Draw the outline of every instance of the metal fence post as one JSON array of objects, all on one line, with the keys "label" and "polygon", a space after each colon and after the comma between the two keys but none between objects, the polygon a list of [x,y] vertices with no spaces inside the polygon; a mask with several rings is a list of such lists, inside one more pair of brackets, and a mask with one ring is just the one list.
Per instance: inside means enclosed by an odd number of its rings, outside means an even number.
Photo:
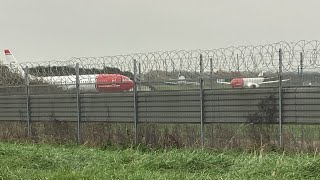
[{"label": "metal fence post", "polygon": [[[304,59],[303,52],[300,52],[300,75],[299,73],[302,84],[301,82],[302,87],[304,85],[303,80],[303,63]],[[304,145],[304,126],[302,123],[300,127],[301,127],[301,150],[303,149]]]},{"label": "metal fence post", "polygon": [[30,113],[31,115],[30,108],[30,97],[29,80],[29,70],[28,65],[25,69],[25,87],[26,97],[27,105],[26,103],[27,119],[27,130],[28,136],[30,139],[32,135],[31,132],[31,118]]},{"label": "metal fence post", "polygon": [[239,59],[239,55],[237,53],[237,71],[240,72],[240,66]]},{"label": "metal fence post", "polygon": [[282,129],[282,59],[283,57],[282,50],[280,47],[279,52],[279,70],[278,74],[279,82],[279,95],[278,93],[279,97],[279,142],[280,148],[283,148],[283,144]]},{"label": "metal fence post", "polygon": [[81,110],[80,93],[80,87],[79,70],[79,63],[76,63],[76,90],[77,106],[77,143],[80,144],[81,142]]},{"label": "metal fence post", "polygon": [[200,127],[201,133],[201,146],[203,149],[204,145],[204,104],[203,100],[204,102],[203,91],[203,57],[201,53],[200,56],[200,77],[199,81],[200,85],[200,117],[201,129]]},{"label": "metal fence post", "polygon": [[142,87],[141,78],[142,78],[141,73],[141,64],[139,61],[138,66],[138,75],[139,73],[137,81],[138,79],[139,82],[139,89],[137,89],[141,91]]},{"label": "metal fence post", "polygon": [[136,59],[133,59],[134,67],[134,84],[133,91],[134,95],[133,93],[134,103],[134,130],[135,128],[134,141],[135,145],[139,144],[138,143],[138,109],[137,104],[138,106],[137,101],[137,83],[138,85],[137,80],[137,64]]},{"label": "metal fence post", "polygon": [[300,73],[302,77],[303,71],[303,61],[304,59],[303,54],[304,53],[300,52]]},{"label": "metal fence post", "polygon": [[213,58],[210,58],[210,73],[211,85],[211,89],[213,89]]}]

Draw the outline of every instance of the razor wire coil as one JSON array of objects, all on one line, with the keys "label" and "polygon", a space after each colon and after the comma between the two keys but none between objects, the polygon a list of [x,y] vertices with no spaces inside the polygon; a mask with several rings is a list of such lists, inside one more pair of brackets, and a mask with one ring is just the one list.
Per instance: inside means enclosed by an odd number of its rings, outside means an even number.
[{"label": "razor wire coil", "polygon": [[[75,69],[76,63],[79,63],[80,69],[80,74],[84,75],[116,72],[125,72],[133,74],[133,59],[137,61],[139,68],[139,74],[143,76],[146,81],[156,80],[161,78],[175,76],[180,73],[189,76],[198,76],[200,72],[199,58],[201,53],[203,60],[203,69],[206,74],[224,72],[243,72],[256,73],[260,71],[278,72],[279,49],[282,49],[283,54],[283,72],[297,72],[300,66],[300,53],[302,53],[303,59],[303,69],[309,69],[314,70],[320,68],[320,50],[319,46],[320,42],[316,40],[308,41],[303,40],[296,42],[287,42],[283,41],[265,45],[251,46],[245,46],[222,48],[210,50],[194,50],[188,51],[184,50],[174,51],[167,51],[144,53],[139,53],[124,55],[97,57],[75,57],[71,58],[67,61],[56,61],[30,62],[20,63],[23,69],[27,68],[33,70],[29,73],[38,77],[54,76],[75,75]],[[2,78],[1,82],[13,82],[10,84],[17,84],[22,82],[22,79],[18,80],[17,76],[2,68]],[[110,71],[113,67],[113,71]]]}]

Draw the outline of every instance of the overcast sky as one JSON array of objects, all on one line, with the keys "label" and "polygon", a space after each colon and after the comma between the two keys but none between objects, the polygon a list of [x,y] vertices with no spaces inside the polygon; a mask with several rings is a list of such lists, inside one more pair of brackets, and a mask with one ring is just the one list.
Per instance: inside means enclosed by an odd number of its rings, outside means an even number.
[{"label": "overcast sky", "polygon": [[[49,0],[0,0],[0,49],[9,48],[21,62],[32,61],[66,60],[72,57],[116,55],[143,52],[171,50],[212,49],[243,45],[258,45],[281,41],[320,40],[320,15],[319,10],[320,0],[156,0]],[[1,54],[0,59],[4,59]]]}]

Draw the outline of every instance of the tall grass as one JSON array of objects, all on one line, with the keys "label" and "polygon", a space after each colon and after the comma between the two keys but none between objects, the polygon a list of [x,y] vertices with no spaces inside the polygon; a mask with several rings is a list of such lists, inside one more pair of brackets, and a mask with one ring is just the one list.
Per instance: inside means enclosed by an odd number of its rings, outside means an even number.
[{"label": "tall grass", "polygon": [[[273,131],[258,131],[266,125],[238,124],[229,124],[218,123],[214,124],[206,124],[204,130],[205,140],[204,147],[209,149],[232,150],[243,150],[248,151],[263,147],[264,149],[275,150],[279,148],[278,127],[277,123],[271,126],[267,125],[268,128],[272,127]],[[24,122],[2,122],[0,128],[0,140],[30,141],[38,143],[68,144],[77,142],[77,124],[73,122],[55,121],[49,122],[33,122],[31,129],[31,137],[28,137],[27,130],[27,124]],[[200,126],[197,124],[165,124],[146,123],[139,124],[138,133],[138,143],[154,149],[163,148],[201,148],[200,131]],[[112,145],[119,145],[123,147],[127,147],[134,143],[134,127],[132,123],[116,123],[95,122],[91,123],[85,123],[81,124],[81,143],[88,146],[101,147]],[[284,145],[283,149],[287,151],[298,152],[312,152],[317,151],[320,147],[319,134],[320,125],[290,125],[288,124],[283,126],[283,139]]]},{"label": "tall grass", "polygon": [[144,150],[133,148],[118,149],[116,148],[98,149],[75,146],[60,146],[33,144],[22,144],[3,142],[0,145],[0,179],[320,179],[320,157],[317,153],[311,154],[304,154],[300,153],[292,154],[270,152],[266,153],[261,150],[250,153],[225,151],[226,152],[220,152],[205,150],[182,149],[160,150]]}]

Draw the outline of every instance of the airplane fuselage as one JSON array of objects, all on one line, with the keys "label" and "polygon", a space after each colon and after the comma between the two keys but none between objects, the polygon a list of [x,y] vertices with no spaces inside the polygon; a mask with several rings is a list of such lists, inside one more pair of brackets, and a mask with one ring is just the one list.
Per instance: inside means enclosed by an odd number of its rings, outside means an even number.
[{"label": "airplane fuselage", "polygon": [[[128,91],[134,87],[134,82],[131,80],[126,76],[118,74],[94,74],[92,75],[80,75],[79,78],[80,90],[90,91],[107,92],[121,92]],[[77,76],[74,75],[70,76],[60,76],[40,77],[36,77],[36,79],[45,82],[56,85],[63,88],[64,89],[71,89],[76,88],[76,77]]]},{"label": "airplane fuselage", "polygon": [[261,77],[257,77],[259,78],[236,78],[232,79],[230,84],[232,87],[233,88],[240,88],[247,87],[254,88],[259,87],[259,85],[263,82],[265,78]]},{"label": "airplane fuselage", "polygon": [[[79,89],[89,91],[108,92],[119,92],[128,91],[134,87],[134,83],[129,77],[119,74],[94,74],[90,75],[79,75]],[[43,77],[39,77],[31,75],[28,75],[31,80],[36,80],[41,81],[45,83],[53,84],[63,88],[64,89],[71,89],[76,88],[76,76],[74,75],[55,76]],[[6,59],[6,63],[9,69],[13,72],[18,73],[23,77],[26,75],[24,70],[19,63],[8,49],[5,49],[4,52]]]}]

